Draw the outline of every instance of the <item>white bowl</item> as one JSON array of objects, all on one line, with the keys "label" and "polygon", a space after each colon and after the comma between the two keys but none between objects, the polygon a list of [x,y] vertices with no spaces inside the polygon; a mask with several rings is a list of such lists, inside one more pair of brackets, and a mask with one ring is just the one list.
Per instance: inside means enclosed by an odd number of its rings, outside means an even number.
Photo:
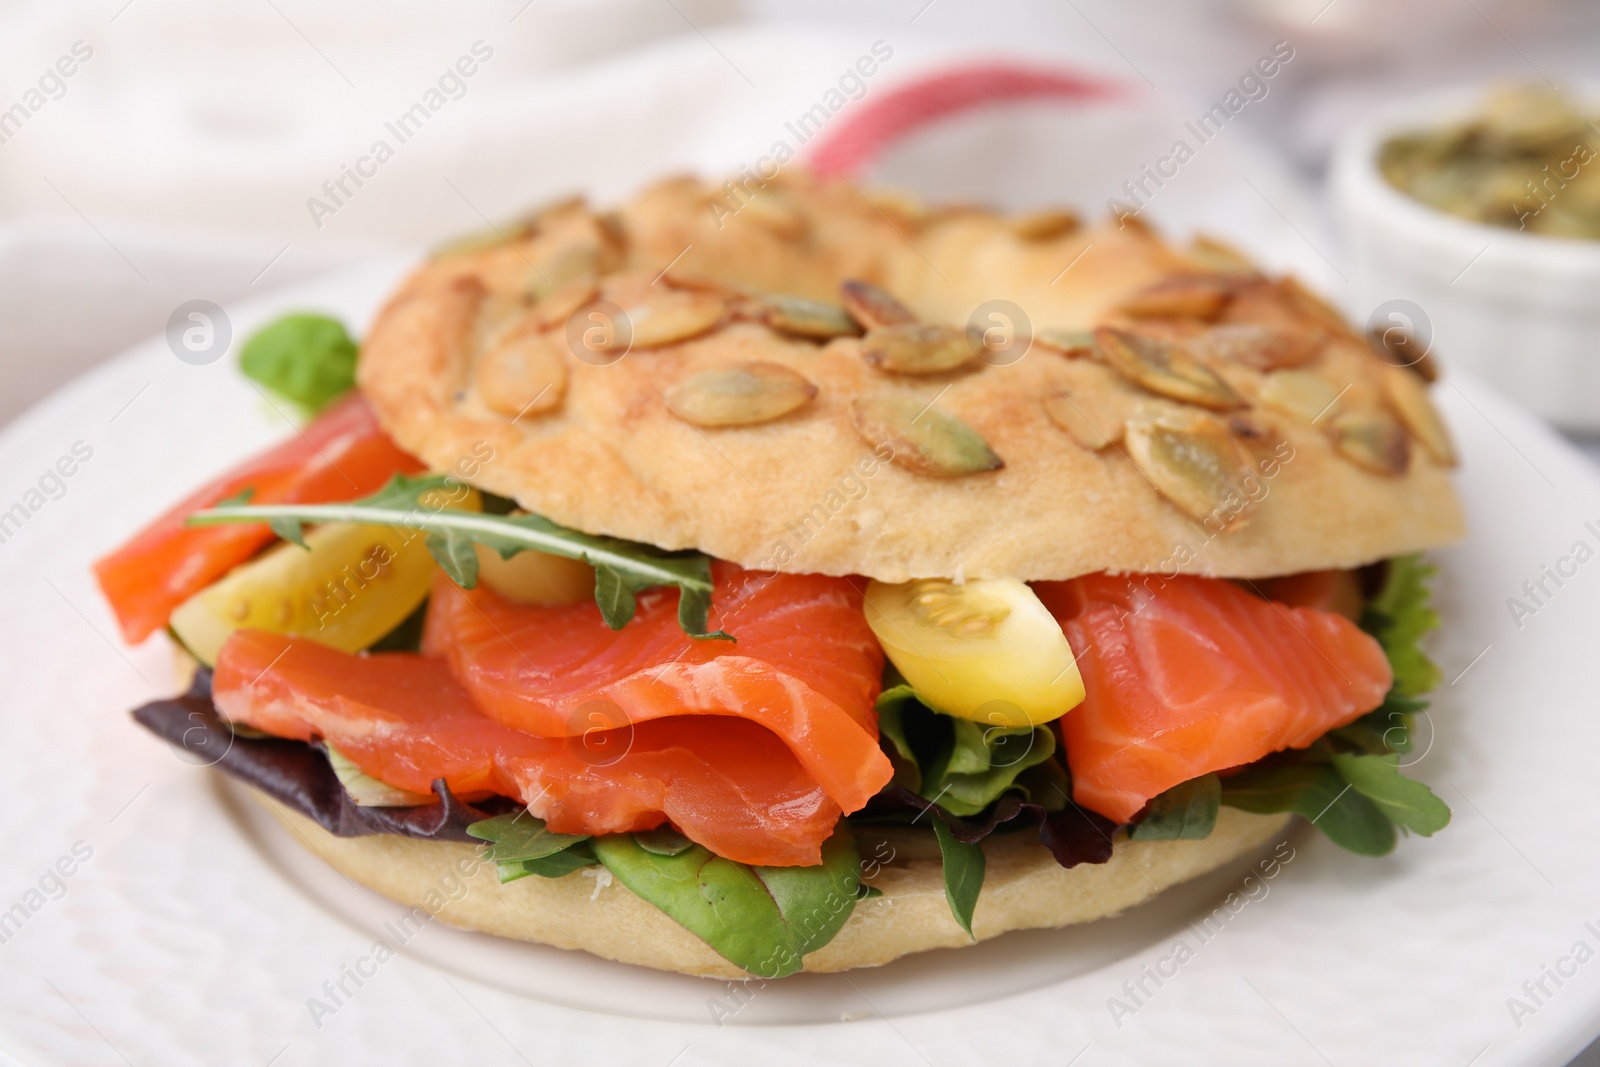
[{"label": "white bowl", "polygon": [[1469,116],[1483,102],[1484,86],[1454,89],[1397,102],[1345,134],[1335,154],[1331,186],[1351,255],[1352,280],[1359,308],[1399,308],[1394,318],[1378,315],[1382,325],[1407,325],[1424,337],[1431,326],[1432,348],[1447,366],[1456,365],[1485,380],[1562,427],[1582,431],[1600,431],[1600,240],[1553,238],[1474,222],[1438,211],[1406,195],[1386,182],[1376,165],[1378,149],[1394,133],[1435,127]]}]

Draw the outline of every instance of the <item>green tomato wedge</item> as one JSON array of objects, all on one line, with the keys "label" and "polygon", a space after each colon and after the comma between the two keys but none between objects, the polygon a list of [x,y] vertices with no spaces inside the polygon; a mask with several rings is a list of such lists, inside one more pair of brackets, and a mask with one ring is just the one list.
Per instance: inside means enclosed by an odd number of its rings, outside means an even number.
[{"label": "green tomato wedge", "polygon": [[436,566],[421,534],[404,528],[331,522],[304,535],[305,548],[285,542],[240,566],[178,607],[169,622],[182,643],[202,662],[212,667],[224,642],[236,629],[249,628],[309,638],[346,652],[359,652],[385,636],[409,616],[427,596]]},{"label": "green tomato wedge", "polygon": [[969,580],[961,584],[942,579],[924,579],[901,584],[869,583],[865,599],[866,619],[891,661],[925,704],[950,715],[997,727],[1030,727],[1057,719],[1084,699],[1084,687],[1075,657],[1058,623],[1026,584],[1014,579]]}]

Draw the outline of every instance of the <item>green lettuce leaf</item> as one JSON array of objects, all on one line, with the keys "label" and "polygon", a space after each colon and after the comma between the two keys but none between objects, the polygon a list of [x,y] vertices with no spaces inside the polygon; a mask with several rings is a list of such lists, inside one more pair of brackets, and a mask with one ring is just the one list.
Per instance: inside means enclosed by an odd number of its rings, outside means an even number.
[{"label": "green lettuce leaf", "polygon": [[543,821],[523,811],[478,821],[467,827],[467,834],[490,843],[485,852],[485,859],[496,864],[499,879],[503,883],[527,876],[558,877],[597,863],[587,835],[556,834],[547,830]]},{"label": "green lettuce leaf", "polygon": [[823,847],[823,863],[818,867],[757,867],[753,869],[777,904],[779,911],[795,936],[797,953],[802,957],[830,942],[849,918],[855,901],[863,898],[862,889],[871,890],[862,883],[859,859],[847,821],[841,820],[840,827]]},{"label": "green lettuce leaf", "polygon": [[259,330],[245,342],[240,351],[240,367],[243,373],[275,394],[295,404],[307,414],[313,414],[354,387],[358,347],[339,321],[319,314],[287,314]]},{"label": "green lettuce leaf", "polygon": [[989,726],[937,712],[920,702],[910,686],[903,683],[886,688],[877,702],[880,735],[888,741],[898,783],[953,814],[964,817],[976,816],[1007,790],[1019,785],[1023,772],[1051,761],[1056,751],[1055,733],[1046,726],[1013,728]]},{"label": "green lettuce leaf", "polygon": [[1214,828],[1221,802],[1222,788],[1220,779],[1214,774],[1208,774],[1172,787],[1151,800],[1147,815],[1130,829],[1130,837],[1136,840],[1194,840],[1206,838]]},{"label": "green lettuce leaf", "polygon": [[810,867],[759,867],[732,862],[692,843],[681,848],[668,837],[631,834],[606,835],[591,842],[596,857],[624,886],[674,919],[735,965],[760,978],[778,978],[800,970],[804,956],[829,942],[848,918],[861,893],[860,861],[848,822],[843,820],[822,848],[822,864]]},{"label": "green lettuce leaf", "polygon": [[280,537],[300,543],[303,523],[352,522],[405,527],[424,531],[428,550],[450,578],[465,589],[476,585],[478,566],[474,545],[483,545],[508,558],[520,551],[534,550],[587,562],[596,569],[596,598],[608,627],[619,630],[635,615],[637,595],[649,589],[674,585],[680,592],[678,615],[681,628],[695,639],[734,639],[723,631],[707,632],[712,586],[709,557],[697,552],[669,552],[648,545],[570,530],[537,515],[500,515],[434,505],[440,494],[458,493],[461,483],[444,474],[414,478],[398,475],[370,497],[345,503],[250,505],[242,500],[226,502],[191,515],[186,522],[192,525],[267,521]]},{"label": "green lettuce leaf", "polygon": [[912,791],[920,794],[922,779],[918,757],[908,732],[906,719],[908,706],[921,707],[910,685],[902,683],[897,685],[886,685],[876,702],[880,740],[887,740],[891,746],[885,750],[895,770],[894,781]]},{"label": "green lettuce leaf", "polygon": [[933,817],[932,822],[941,853],[945,896],[953,916],[969,937],[973,937],[972,924],[973,916],[985,876],[986,858],[980,845],[962,842],[955,838],[951,829],[943,819]]}]

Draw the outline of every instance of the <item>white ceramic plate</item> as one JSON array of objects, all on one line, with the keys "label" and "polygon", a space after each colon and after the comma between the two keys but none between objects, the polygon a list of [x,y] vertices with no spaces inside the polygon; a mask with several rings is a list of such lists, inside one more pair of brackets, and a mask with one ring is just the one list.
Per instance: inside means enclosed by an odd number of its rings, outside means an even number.
[{"label": "white ceramic plate", "polygon": [[[77,441],[93,453],[0,549],[3,803],[0,815],[0,933],[0,1057],[32,1064],[608,1063],[661,1067],[699,1063],[900,1063],[1561,1064],[1595,1034],[1600,1011],[1600,861],[1593,764],[1600,745],[1593,634],[1600,603],[1600,562],[1586,562],[1517,627],[1505,603],[1581,540],[1600,549],[1600,482],[1586,463],[1534,420],[1464,381],[1440,395],[1461,443],[1472,540],[1438,556],[1445,627],[1433,647],[1449,679],[1432,712],[1433,742],[1414,768],[1457,810],[1454,824],[1434,840],[1410,839],[1386,860],[1352,858],[1304,831],[1290,835],[1295,857],[1272,881],[1245,883],[1237,866],[1097,927],[1010,936],[974,949],[927,954],[873,972],[799,978],[759,990],[720,1028],[708,1002],[737,1003],[724,984],[639,971],[573,954],[427,926],[358,987],[346,976],[400,907],[344,882],[238,803],[210,771],[187,764],[130,723],[126,709],[170,689],[168,651],[161,640],[123,648],[86,566],[193,484],[288,431],[283,418],[224,362],[186,366],[159,340],[129,352],[51,398],[0,435],[0,510],[11,507]],[[233,312],[236,336],[288,308],[325,308],[362,327],[403,264],[389,264],[303,287]],[[1182,941],[1194,956],[1135,1003],[1126,991]],[[343,978],[348,995],[318,1024],[307,1001]],[[1232,892],[1246,902],[1207,938],[1196,925]],[[1549,994],[1534,1002],[1522,985],[1542,979]],[[1542,969],[1576,970],[1558,986]],[[1533,1009],[1513,1019],[1508,997]],[[1563,961],[1582,940],[1585,962]],[[70,878],[47,876],[62,859]]]}]

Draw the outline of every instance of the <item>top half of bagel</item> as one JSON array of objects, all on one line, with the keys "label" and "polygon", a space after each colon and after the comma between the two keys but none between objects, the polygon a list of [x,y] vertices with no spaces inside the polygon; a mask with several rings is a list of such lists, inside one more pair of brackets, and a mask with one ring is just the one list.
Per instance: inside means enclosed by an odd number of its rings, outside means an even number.
[{"label": "top half of bagel", "polygon": [[692,548],[760,570],[864,575],[888,581],[935,577],[1060,579],[1104,569],[1256,577],[1359,564],[1457,539],[1463,520],[1449,477],[1452,443],[1428,400],[1429,365],[1382,357],[1334,311],[1290,278],[1267,278],[1227,248],[1204,241],[1180,251],[1128,219],[1085,229],[1066,211],[1010,218],[972,207],[927,208],[908,200],[790,175],[761,186],[660,182],[614,212],[562,204],[478,244],[440,253],[415,272],[379,315],[362,350],[359,382],[396,441],[428,462],[566,526],[672,548]]}]

